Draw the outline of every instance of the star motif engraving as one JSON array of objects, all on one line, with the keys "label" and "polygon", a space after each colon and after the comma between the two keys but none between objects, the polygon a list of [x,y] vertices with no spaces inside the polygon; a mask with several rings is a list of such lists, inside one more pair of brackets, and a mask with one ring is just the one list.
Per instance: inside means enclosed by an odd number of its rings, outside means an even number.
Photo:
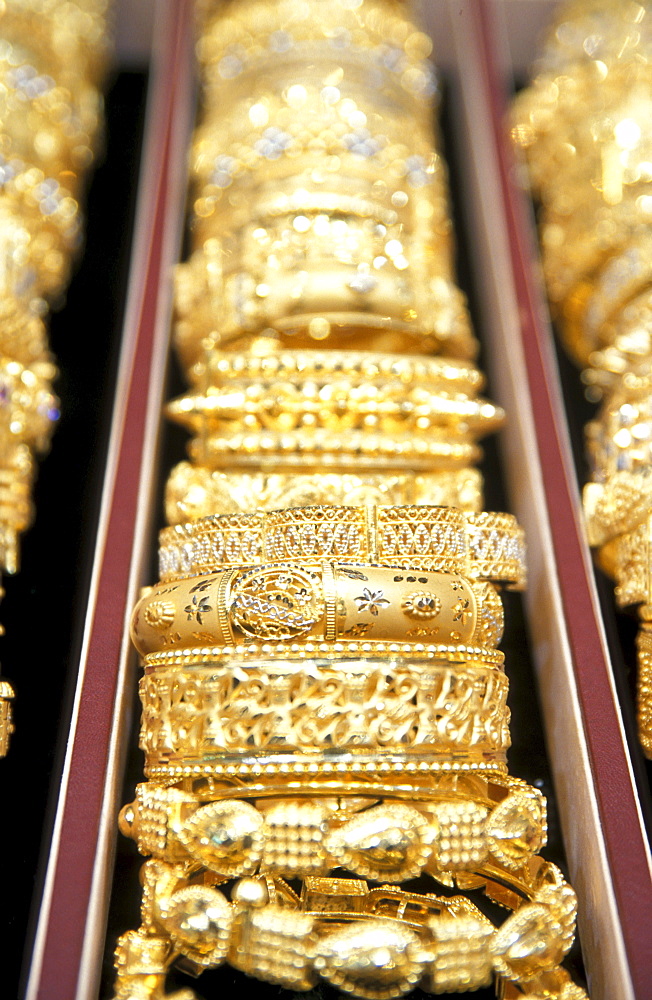
[{"label": "star motif engraving", "polygon": [[355,598],[359,614],[366,611],[377,617],[380,607],[387,606],[392,602],[384,598],[382,590],[372,591],[368,588],[364,588],[362,595]]},{"label": "star motif engraving", "polygon": [[192,603],[186,606],[184,610],[187,615],[187,620],[189,621],[193,618],[195,618],[199,624],[203,624],[202,615],[209,613],[212,609],[206,597],[201,597],[195,594],[192,599]]}]

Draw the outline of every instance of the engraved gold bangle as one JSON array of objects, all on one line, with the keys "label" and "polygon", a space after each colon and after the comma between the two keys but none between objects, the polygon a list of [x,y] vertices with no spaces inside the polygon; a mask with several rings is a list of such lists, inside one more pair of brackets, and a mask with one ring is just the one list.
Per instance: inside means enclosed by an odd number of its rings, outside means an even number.
[{"label": "engraved gold bangle", "polygon": [[146,753],[146,773],[168,765],[200,765],[219,756],[231,771],[249,773],[263,754],[270,763],[307,762],[343,761],[352,754],[365,764],[374,754],[391,752],[397,762],[403,754],[405,767],[416,761],[439,767],[465,753],[465,760],[503,763],[509,741],[506,678],[502,669],[502,657],[492,650],[439,648],[427,659],[416,651],[407,656],[340,653],[331,659],[314,652],[301,658],[244,653],[218,656],[209,652],[182,655],[147,656],[140,691],[142,704],[141,747]]},{"label": "engraved gold bangle", "polygon": [[485,582],[475,585],[457,574],[365,564],[318,562],[304,559],[297,565],[279,563],[234,567],[204,576],[197,576],[151,587],[135,608],[132,620],[132,639],[141,656],[170,647],[178,648],[247,642],[354,639],[468,644],[501,639],[503,622],[502,603],[495,589]]},{"label": "engraved gold bangle", "polygon": [[335,558],[341,562],[377,562],[389,565],[460,574],[472,580],[489,580],[508,583],[516,589],[525,586],[525,554],[523,533],[512,515],[500,513],[473,513],[450,508],[419,506],[395,507],[381,505],[367,508],[326,506],[291,508],[260,514],[209,517],[197,522],[164,529],[160,534],[160,579],[165,582],[220,570],[233,565],[314,560]]}]

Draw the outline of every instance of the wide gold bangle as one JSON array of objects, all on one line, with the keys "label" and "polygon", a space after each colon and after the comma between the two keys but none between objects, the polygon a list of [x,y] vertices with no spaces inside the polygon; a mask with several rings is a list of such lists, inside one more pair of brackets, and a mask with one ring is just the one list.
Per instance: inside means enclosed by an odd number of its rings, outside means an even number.
[{"label": "wide gold bangle", "polygon": [[[284,348],[302,350],[324,345],[327,349],[418,354],[438,353],[465,358],[475,358],[478,346],[472,333],[465,297],[449,278],[413,274],[414,290],[409,287],[411,305],[397,313],[396,301],[407,281],[398,249],[401,241],[389,241],[396,253],[387,278],[358,270],[358,264],[326,260],[320,271],[296,273],[293,258],[304,251],[311,233],[302,233],[299,241],[295,224],[303,227],[302,219],[309,219],[311,231],[323,213],[310,212],[308,217],[299,207],[285,221],[299,245],[283,258],[281,276],[276,268],[271,272],[268,252],[254,234],[264,231],[267,240],[272,238],[271,224],[253,226],[244,247],[238,252],[244,263],[238,269],[224,272],[225,259],[232,261],[233,250],[219,239],[211,239],[177,270],[175,342],[184,367],[189,368],[202,357],[204,342],[208,339],[220,350],[271,354]],[[366,254],[371,258],[370,268],[382,269],[390,258],[378,253],[371,238],[367,237]],[[340,293],[326,301],[323,289],[333,282]],[[392,307],[388,316],[387,307],[391,300]],[[242,319],[243,308],[248,321]]]},{"label": "wide gold bangle", "polygon": [[167,406],[167,415],[197,434],[252,434],[259,432],[290,434],[295,431],[307,435],[328,431],[353,436],[359,448],[361,435],[386,435],[398,440],[404,435],[428,436],[444,430],[462,440],[474,440],[495,430],[505,418],[501,408],[476,395],[484,380],[475,366],[447,359],[431,359],[332,351],[285,352],[275,358],[260,358],[214,351],[209,353],[206,362],[191,372],[197,388]]},{"label": "wide gold bangle", "polygon": [[293,773],[337,773],[340,763],[347,763],[347,771],[363,771],[379,754],[388,755],[409,775],[425,763],[430,771],[455,768],[460,762],[504,764],[509,739],[506,678],[502,669],[503,655],[490,648],[430,646],[430,656],[414,647],[410,654],[397,653],[396,644],[384,643],[384,656],[376,643],[353,654],[344,644],[336,654],[333,645],[313,643],[302,657],[256,649],[173,651],[147,655],[140,690],[142,704],[141,747],[146,752],[146,773],[152,777],[190,766],[208,774],[278,774],[288,766]]},{"label": "wide gold bangle", "polygon": [[235,644],[244,642],[354,639],[461,644],[499,641],[503,626],[502,603],[495,589],[488,583],[474,584],[456,574],[356,563],[317,562],[304,558],[294,564],[286,562],[238,567],[150,587],[133,612],[132,639],[142,656],[166,648]]},{"label": "wide gold bangle", "polygon": [[480,511],[484,505],[482,475],[477,469],[466,467],[425,472],[400,469],[360,471],[351,469],[346,471],[269,471],[214,470],[184,462],[174,468],[166,484],[165,507],[167,523],[172,525],[195,521],[210,515],[245,513],[291,507],[331,504],[342,506],[365,506],[377,504],[445,506],[471,511]]},{"label": "wide gold bangle", "polygon": [[516,589],[523,588],[526,578],[524,536],[515,518],[510,514],[488,512],[474,513],[451,508],[420,506],[397,507],[380,505],[363,508],[326,506],[289,508],[258,514],[209,517],[196,522],[166,528],[160,533],[159,568],[161,581],[167,582],[221,570],[226,567],[337,558],[339,562],[372,562],[462,575],[472,580],[489,580],[507,583]]}]

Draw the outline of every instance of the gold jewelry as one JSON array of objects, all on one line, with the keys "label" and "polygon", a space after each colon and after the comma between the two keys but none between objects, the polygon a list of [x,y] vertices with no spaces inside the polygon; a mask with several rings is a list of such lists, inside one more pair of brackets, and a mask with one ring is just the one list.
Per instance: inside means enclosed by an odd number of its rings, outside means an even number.
[{"label": "gold jewelry", "polygon": [[[555,866],[540,860],[532,872],[511,873],[497,865],[481,866],[470,878],[492,898],[516,912],[498,929],[465,897],[422,897],[391,888],[370,889],[364,880],[306,875],[300,897],[294,895],[282,878],[271,874],[241,879],[231,890],[232,903],[210,883],[189,885],[190,864],[171,866],[159,861],[149,861],[143,874],[148,896],[143,930],[123,936],[118,945],[119,997],[132,995],[139,978],[149,977],[151,985],[163,983],[169,959],[160,942],[172,938],[174,952],[184,955],[198,970],[228,961],[247,973],[291,989],[309,989],[321,977],[350,993],[375,1000],[402,995],[423,979],[427,989],[436,992],[476,988],[489,982],[494,971],[513,983],[527,983],[530,989],[545,988],[548,997],[560,1000],[584,1000],[586,996],[558,966],[572,940],[577,905],[574,895]],[[387,955],[385,976],[379,983],[376,953],[381,946]],[[208,927],[202,940],[192,926],[199,916]],[[293,815],[302,816],[299,805]]]},{"label": "gold jewelry", "polygon": [[502,409],[475,395],[483,380],[475,367],[446,360],[424,359],[370,354],[365,357],[354,352],[308,351],[283,354],[274,361],[211,351],[208,364],[192,373],[198,388],[166,406],[167,415],[194,433],[302,432],[307,435],[326,430],[355,434],[426,435],[445,428],[449,435],[454,430],[460,438],[477,438],[495,430],[505,418]]},{"label": "gold jewelry", "polygon": [[472,580],[490,580],[508,583],[515,589],[524,588],[526,579],[524,535],[515,518],[509,514],[489,512],[473,513],[450,508],[419,506],[397,507],[380,505],[362,508],[326,506],[291,508],[266,513],[213,517],[165,529],[160,533],[159,572],[163,583],[236,566],[337,558],[341,562],[378,562],[389,565],[460,574]]},{"label": "gold jewelry", "polygon": [[[323,242],[328,254],[320,270],[296,272],[295,258],[302,256],[315,228],[327,214],[299,207],[273,228],[270,221],[253,226],[234,260],[234,247],[216,238],[209,239],[186,263],[177,266],[177,319],[175,342],[184,367],[189,368],[202,357],[204,341],[209,338],[216,349],[269,354],[281,348],[312,349],[318,344],[334,350],[370,350],[391,353],[439,353],[471,359],[477,354],[477,343],[471,332],[466,300],[461,291],[447,278],[409,273],[397,248],[410,249],[400,241],[385,240],[378,248],[368,231],[360,232],[357,218],[338,234],[341,241],[362,243],[363,262],[340,263],[329,239]],[[265,248],[275,238],[290,245],[279,264],[275,266]],[[339,290],[336,309],[325,309],[323,289],[332,281]],[[307,218],[311,232],[300,232]],[[396,303],[407,299],[406,307],[399,311]],[[231,262],[233,270],[225,272],[225,261]],[[387,277],[375,275],[387,266]],[[392,262],[387,245],[396,252]],[[243,264],[235,269],[235,261],[241,259]]]},{"label": "gold jewelry", "polygon": [[[399,800],[374,807],[372,799],[344,798],[334,810],[332,799],[278,801],[259,798],[255,805],[243,800],[208,798],[181,790],[150,783],[138,785],[136,801],[122,810],[121,825],[138,842],[139,850],[171,864],[184,864],[192,858],[220,876],[231,879],[254,874],[259,866],[268,875],[290,877],[320,875],[340,866],[360,877],[394,883],[418,877],[423,870],[432,874],[476,869],[491,859],[511,871],[519,871],[546,842],[546,805],[541,794],[531,787],[510,789],[507,780],[485,779],[458,778],[458,785],[468,784],[467,795],[456,794],[446,782],[427,799],[408,805]],[[368,843],[390,835],[390,825],[398,824],[409,843],[383,856]],[[309,829],[313,837],[300,838],[287,831],[290,827]]]},{"label": "gold jewelry", "polygon": [[[141,738],[148,778],[121,816],[121,829],[152,857],[143,869],[142,929],[121,939],[116,955],[118,1000],[164,994],[167,966],[179,956],[194,973],[223,962],[291,990],[308,990],[321,979],[361,998],[390,1000],[421,982],[432,992],[476,988],[499,976],[505,999],[544,991],[549,1000],[582,1000],[559,965],[572,940],[577,903],[557,870],[534,855],[545,840],[545,809],[539,794],[506,774],[509,712],[502,654],[493,648],[502,631],[502,601],[491,581],[524,585],[523,537],[511,517],[432,506],[312,505],[260,511],[277,492],[288,504],[294,469],[299,498],[334,484],[335,491],[433,489],[438,472],[464,477],[477,452],[477,439],[502,414],[477,398],[482,378],[469,364],[379,356],[378,351],[439,351],[469,357],[474,349],[463,298],[452,282],[444,169],[425,128],[431,105],[422,39],[394,0],[242,1],[219,12],[198,43],[207,78],[205,123],[195,137],[194,255],[178,274],[178,340],[193,388],[171,411],[197,435],[189,451],[197,466],[178,469],[168,498],[174,514],[217,501],[230,512],[168,529],[161,534],[161,582],[144,594],[134,614],[133,633],[145,665]],[[518,911],[498,930],[465,897],[407,893],[391,884],[422,875],[459,890],[482,889],[497,903]],[[370,88],[362,75],[370,70],[380,82]],[[332,877],[342,867],[353,877]]]},{"label": "gold jewelry", "polygon": [[295,564],[285,562],[233,568],[151,587],[135,608],[132,623],[132,639],[141,655],[165,649],[273,640],[360,639],[398,641],[434,641],[453,644],[476,643],[490,634],[502,635],[502,604],[495,590],[482,583],[479,588],[457,574],[382,566],[366,563],[346,564],[304,559]]},{"label": "gold jewelry", "polygon": [[278,472],[227,470],[213,470],[183,462],[174,468],[166,484],[166,521],[172,525],[195,521],[210,515],[249,513],[291,507],[333,504],[340,506],[365,506],[381,504],[444,506],[479,512],[483,507],[482,478],[478,470],[472,468],[444,469],[435,472],[415,473],[409,470],[332,472],[307,471]]},{"label": "gold jewelry", "polygon": [[9,746],[10,737],[14,729],[11,706],[12,701],[15,696],[13,688],[6,680],[0,679],[0,758],[6,756]]},{"label": "gold jewelry", "polygon": [[194,653],[172,650],[165,654],[147,656],[140,692],[143,709],[140,746],[146,752],[146,773],[153,774],[166,765],[212,765],[218,754],[231,773],[250,774],[263,754],[270,764],[302,763],[306,750],[318,767],[355,756],[362,766],[390,747],[395,761],[428,762],[430,768],[453,762],[463,751],[465,761],[502,762],[509,743],[506,677],[502,668],[502,656],[491,649],[433,647],[427,659],[417,649],[409,656],[390,653],[370,655],[358,643],[358,654],[340,652],[335,660],[313,651],[300,658],[248,652],[224,654],[217,649]]}]

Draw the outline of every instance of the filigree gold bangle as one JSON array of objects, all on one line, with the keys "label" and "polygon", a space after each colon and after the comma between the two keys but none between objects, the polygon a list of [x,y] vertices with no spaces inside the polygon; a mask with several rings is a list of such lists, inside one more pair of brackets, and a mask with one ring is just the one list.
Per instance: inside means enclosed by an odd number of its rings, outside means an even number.
[{"label": "filigree gold bangle", "polygon": [[142,655],[166,648],[282,640],[355,639],[432,642],[456,644],[478,643],[493,635],[498,642],[502,634],[502,603],[495,589],[487,584],[475,585],[457,574],[363,564],[349,564],[303,559],[296,563],[277,563],[240,567],[157,585],[149,590],[135,608],[132,623],[132,640]]},{"label": "filigree gold bangle", "polygon": [[524,536],[514,516],[501,513],[471,513],[451,508],[416,506],[398,507],[380,505],[365,508],[324,506],[291,508],[258,514],[209,517],[197,522],[164,529],[160,535],[160,577],[162,581],[173,581],[238,565],[328,559],[334,558],[342,562],[373,562],[463,575],[472,580],[502,581],[516,588],[524,587],[526,578]]},{"label": "filigree gold bangle", "polygon": [[166,484],[166,521],[172,525],[195,521],[210,515],[245,513],[291,507],[336,504],[342,506],[365,506],[377,504],[446,506],[479,512],[483,506],[483,486],[481,473],[473,468],[448,469],[419,473],[411,470],[331,471],[267,471],[214,470],[184,462],[174,468]]}]

